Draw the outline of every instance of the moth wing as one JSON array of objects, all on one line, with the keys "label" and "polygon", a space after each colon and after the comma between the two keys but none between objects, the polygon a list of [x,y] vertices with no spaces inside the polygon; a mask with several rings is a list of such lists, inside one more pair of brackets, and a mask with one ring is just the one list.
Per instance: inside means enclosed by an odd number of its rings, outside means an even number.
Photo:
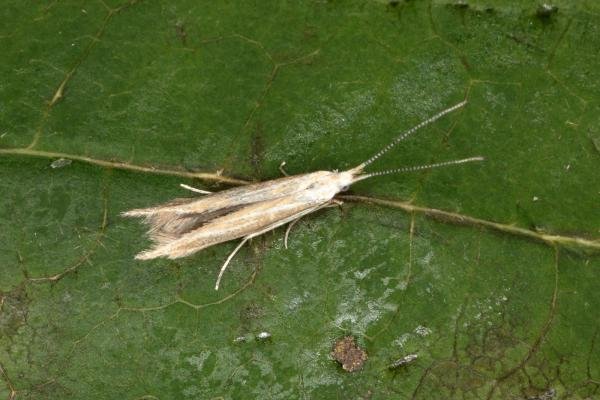
[{"label": "moth wing", "polygon": [[126,217],[142,217],[149,227],[148,234],[153,241],[159,244],[166,244],[218,218],[256,203],[273,200],[289,196],[304,190],[318,177],[331,173],[327,171],[318,171],[312,173],[282,178],[231,189],[198,198],[181,198],[153,207],[131,210],[121,214]]},{"label": "moth wing", "polygon": [[332,173],[327,171],[317,171],[313,173],[291,176],[229,189],[204,196],[200,198],[186,198],[176,199],[166,203],[157,206],[126,211],[121,215],[127,217],[144,217],[149,218],[155,214],[168,213],[186,214],[191,213],[195,214],[214,211],[219,209],[233,206],[249,204],[282,197],[303,191],[318,178]]},{"label": "moth wing", "polygon": [[178,236],[174,235],[158,237],[157,246],[136,256],[137,259],[150,259],[160,257],[166,257],[172,259],[187,256],[212,245],[259,233],[263,233],[276,228],[313,211],[328,201],[318,201],[308,202],[292,195],[253,203],[244,205],[238,208],[228,210],[228,212],[218,216],[205,223]]}]

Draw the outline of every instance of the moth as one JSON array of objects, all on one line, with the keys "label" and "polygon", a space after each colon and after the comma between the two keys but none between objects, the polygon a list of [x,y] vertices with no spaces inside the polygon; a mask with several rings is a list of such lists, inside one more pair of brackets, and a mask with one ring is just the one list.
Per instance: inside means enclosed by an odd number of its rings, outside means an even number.
[{"label": "moth", "polygon": [[188,256],[213,245],[241,238],[242,240],[229,255],[220,269],[214,289],[218,290],[222,276],[233,257],[247,241],[283,225],[290,223],[285,233],[284,242],[286,249],[289,231],[292,225],[304,216],[320,209],[341,203],[334,198],[338,193],[348,190],[349,186],[356,182],[377,176],[422,170],[483,160],[483,157],[473,157],[425,165],[405,167],[376,172],[365,173],[364,169],[399,143],[423,127],[432,123],[447,114],[464,106],[467,101],[463,101],[436,114],[398,136],[373,156],[354,168],[344,171],[319,171],[280,178],[230,189],[215,193],[203,191],[186,185],[181,187],[207,195],[201,198],[178,198],[166,203],[153,207],[132,210],[122,213],[126,217],[141,217],[149,227],[148,234],[154,243],[153,247],[136,255],[135,259],[146,260],[162,257],[175,259]]}]

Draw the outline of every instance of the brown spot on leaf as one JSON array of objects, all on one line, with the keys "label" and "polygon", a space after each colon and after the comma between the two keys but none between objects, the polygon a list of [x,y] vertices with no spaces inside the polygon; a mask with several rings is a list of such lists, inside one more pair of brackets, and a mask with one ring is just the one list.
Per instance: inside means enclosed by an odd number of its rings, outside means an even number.
[{"label": "brown spot on leaf", "polygon": [[343,369],[349,372],[354,372],[360,370],[367,359],[367,353],[356,344],[354,336],[347,336],[335,342],[331,354],[332,357],[341,364]]}]

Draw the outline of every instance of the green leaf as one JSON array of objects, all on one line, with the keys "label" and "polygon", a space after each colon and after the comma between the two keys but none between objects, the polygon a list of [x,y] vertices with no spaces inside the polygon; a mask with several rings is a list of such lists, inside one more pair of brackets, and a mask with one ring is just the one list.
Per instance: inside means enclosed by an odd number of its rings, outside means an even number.
[{"label": "green leaf", "polygon": [[[173,398],[321,398],[422,399],[593,398],[600,390],[599,314],[600,248],[600,7],[594,1],[558,1],[546,7],[523,1],[220,2],[76,1],[27,4],[10,0],[0,10],[1,75],[0,96],[0,224],[0,397],[13,399],[82,398],[168,399]],[[283,247],[283,228],[256,238],[234,258],[217,293],[213,288],[219,267],[237,243],[214,246],[182,260],[135,261],[133,256],[150,245],[141,224],[119,217],[121,212],[186,196],[179,182],[216,191],[242,182],[277,178],[282,160],[291,174],[356,166],[417,122],[466,98],[469,105],[411,137],[370,167],[376,170],[482,155],[486,162],[366,180],[354,186],[341,209],[324,209],[301,220],[291,231],[288,250]],[[350,334],[369,356],[360,372],[347,373],[330,356],[334,342]],[[419,357],[405,366],[389,370],[390,363],[413,353]]]}]

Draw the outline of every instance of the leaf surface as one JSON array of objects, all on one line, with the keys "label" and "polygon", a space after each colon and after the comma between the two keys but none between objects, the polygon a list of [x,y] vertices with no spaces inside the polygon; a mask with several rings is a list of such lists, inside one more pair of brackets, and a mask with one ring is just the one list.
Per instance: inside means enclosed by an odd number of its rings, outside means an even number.
[{"label": "leaf surface", "polygon": [[[3,51],[0,118],[0,372],[0,396],[12,399],[324,398],[419,399],[593,398],[599,393],[600,221],[600,9],[595,2],[557,2],[547,9],[518,2],[236,2],[78,1],[25,4],[10,0],[0,12],[0,41]],[[150,244],[141,225],[118,214],[185,196],[179,182],[216,191],[240,182],[277,179],[282,160],[290,174],[352,167],[367,159],[405,129],[466,98],[469,105],[413,136],[370,167],[376,170],[482,155],[485,163],[366,180],[354,186],[341,209],[325,209],[301,220],[291,231],[288,250],[283,247],[283,228],[253,240],[232,262],[217,293],[213,289],[218,269],[236,243],[218,245],[181,260],[134,261],[133,256]],[[351,334],[369,356],[361,372],[347,373],[329,355],[334,342]],[[418,359],[392,371],[389,364],[413,353]]]}]

